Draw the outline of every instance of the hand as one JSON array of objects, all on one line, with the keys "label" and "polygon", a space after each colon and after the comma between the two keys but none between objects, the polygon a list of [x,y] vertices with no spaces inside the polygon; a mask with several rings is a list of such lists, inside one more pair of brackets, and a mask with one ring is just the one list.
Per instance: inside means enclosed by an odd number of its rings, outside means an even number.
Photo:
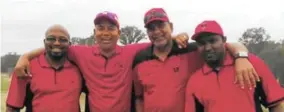
[{"label": "hand", "polygon": [[188,43],[189,37],[187,34],[188,33],[181,33],[179,34],[173,38],[177,43],[180,49],[181,48],[186,48]]},{"label": "hand", "polygon": [[239,58],[237,59],[236,60],[235,64],[236,74],[235,83],[241,84],[240,85],[242,89],[244,89],[244,85],[247,84],[249,88],[249,89],[253,89],[251,88],[256,87],[256,81],[260,81],[259,77],[251,63],[250,63],[248,59],[244,58]]},{"label": "hand", "polygon": [[29,59],[27,57],[23,56],[21,56],[18,61],[14,69],[15,74],[19,77],[17,78],[27,78],[31,77],[29,65]]}]

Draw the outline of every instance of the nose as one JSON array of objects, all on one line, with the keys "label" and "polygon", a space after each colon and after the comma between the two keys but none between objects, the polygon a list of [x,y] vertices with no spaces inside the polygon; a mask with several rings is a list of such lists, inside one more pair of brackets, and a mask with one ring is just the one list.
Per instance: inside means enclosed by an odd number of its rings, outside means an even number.
[{"label": "nose", "polygon": [[54,42],[54,45],[60,45],[60,43],[58,39]]},{"label": "nose", "polygon": [[211,51],[212,49],[211,44],[207,43],[204,45],[204,50],[207,51]]},{"label": "nose", "polygon": [[161,33],[160,29],[158,28],[160,27],[154,26],[153,29],[153,33],[154,35],[159,34]]},{"label": "nose", "polygon": [[104,36],[110,36],[110,32],[108,31],[103,31],[102,34]]}]

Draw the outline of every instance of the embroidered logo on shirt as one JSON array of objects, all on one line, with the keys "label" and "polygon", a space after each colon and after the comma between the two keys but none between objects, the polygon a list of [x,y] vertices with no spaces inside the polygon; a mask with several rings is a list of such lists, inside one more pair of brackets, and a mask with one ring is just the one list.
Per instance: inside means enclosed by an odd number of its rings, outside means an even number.
[{"label": "embroidered logo on shirt", "polygon": [[173,70],[175,73],[178,72],[179,72],[179,67],[174,67]]}]

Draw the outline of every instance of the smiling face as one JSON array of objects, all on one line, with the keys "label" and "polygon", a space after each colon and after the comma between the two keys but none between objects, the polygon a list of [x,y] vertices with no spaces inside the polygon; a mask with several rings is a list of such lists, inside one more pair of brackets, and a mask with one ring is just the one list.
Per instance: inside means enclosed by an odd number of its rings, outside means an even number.
[{"label": "smiling face", "polygon": [[45,46],[46,52],[51,58],[55,60],[59,60],[63,58],[67,53],[68,48],[70,44],[70,40],[68,32],[62,27],[56,26],[55,26],[51,28],[46,32],[46,36],[44,40],[44,44]]},{"label": "smiling face", "polygon": [[225,50],[225,41],[226,41],[225,37],[211,33],[203,33],[199,36],[197,37],[196,42],[197,42],[199,47],[198,47],[200,52],[201,52],[204,59],[207,63],[213,63],[217,61],[221,61],[222,57],[223,58]]},{"label": "smiling face", "polygon": [[99,45],[102,50],[105,50],[114,49],[117,44],[117,42],[120,36],[120,31],[116,25],[107,19],[103,19],[103,18],[99,20],[95,26],[95,31],[94,29],[96,41],[98,45]]},{"label": "smiling face", "polygon": [[156,20],[158,21],[154,21],[150,23],[146,26],[147,32],[148,35],[150,40],[154,45],[154,46],[158,48],[162,48],[166,47],[170,43],[172,39],[171,40],[172,27],[172,23],[162,21]]}]

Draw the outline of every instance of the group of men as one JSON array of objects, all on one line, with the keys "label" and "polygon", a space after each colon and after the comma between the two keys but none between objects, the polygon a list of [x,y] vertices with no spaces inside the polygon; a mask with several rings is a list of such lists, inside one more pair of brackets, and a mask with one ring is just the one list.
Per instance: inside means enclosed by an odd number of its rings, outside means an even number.
[{"label": "group of men", "polygon": [[186,33],[182,33],[176,36],[172,36],[173,25],[163,8],[152,8],[145,13],[144,20],[144,24],[151,43],[134,44],[123,46],[118,46],[117,42],[120,36],[120,26],[117,15],[111,12],[102,12],[98,14],[94,20],[94,38],[96,38],[96,44],[92,46],[85,46],[71,45],[69,32],[63,27],[59,25],[55,25],[49,28],[46,32],[44,42],[45,48],[36,49],[21,56],[12,75],[12,79],[7,99],[7,112],[19,111],[25,105],[28,112],[80,112],[79,99],[81,92],[87,92],[86,111],[95,112],[193,112],[200,112],[204,111],[209,112],[261,112],[260,104],[267,106],[275,112],[283,112],[284,91],[277,82],[273,75],[263,61],[255,56],[247,53],[247,49],[242,44],[236,43],[226,43],[226,39],[220,25],[215,21],[208,20],[204,21],[198,25],[191,39],[197,41],[193,43],[187,43],[189,38]]}]

